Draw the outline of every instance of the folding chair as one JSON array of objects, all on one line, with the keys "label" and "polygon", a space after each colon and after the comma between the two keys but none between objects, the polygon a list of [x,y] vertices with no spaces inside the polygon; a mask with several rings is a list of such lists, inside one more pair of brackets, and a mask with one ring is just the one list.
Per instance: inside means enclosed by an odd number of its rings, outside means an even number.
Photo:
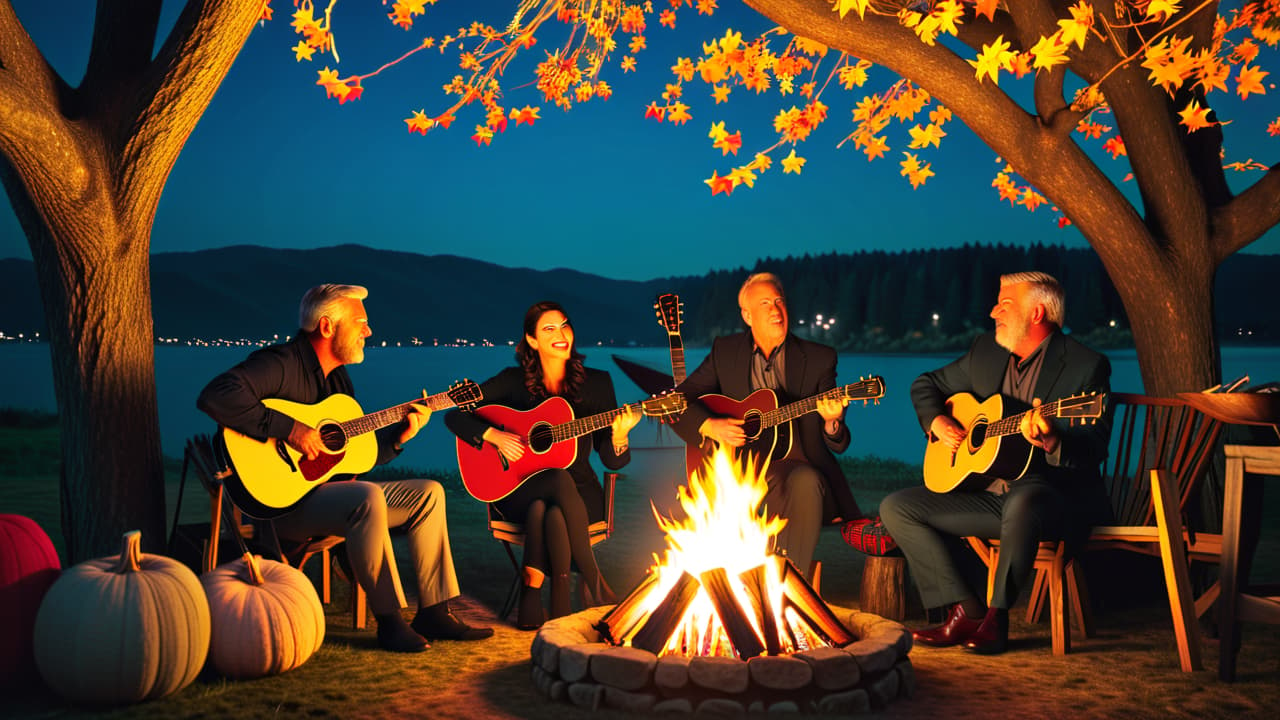
[{"label": "folding chair", "polygon": [[[514,570],[514,577],[500,614],[505,619],[513,610],[518,597],[522,579],[522,562],[516,556],[512,546],[524,546],[526,534],[524,525],[499,518],[495,515],[491,502],[487,505],[488,517],[488,528],[494,538],[502,543]],[[587,528],[592,548],[611,537],[614,525],[614,495],[619,473],[606,471],[603,476],[603,488],[605,519],[591,524]]]},{"label": "folding chair", "polygon": [[[231,501],[225,492],[224,481],[234,472],[223,453],[219,452],[215,442],[208,435],[200,434],[187,440],[184,458],[184,481],[187,468],[194,471],[210,497],[210,524],[209,539],[205,541],[201,566],[204,573],[218,565],[218,549],[222,532],[238,532],[247,540],[252,539],[257,549],[274,556],[275,559],[305,571],[305,566],[312,557],[319,556],[321,564],[318,578],[321,600],[326,604],[331,602],[331,571],[335,547],[339,553],[346,551],[338,546],[345,540],[339,536],[321,536],[297,542],[283,541],[276,535],[273,522],[266,520],[251,520],[246,522],[243,514]],[[356,630],[366,628],[367,605],[365,593],[348,569],[345,574],[351,586],[353,626]],[[231,505],[229,514],[233,519],[236,527],[223,529],[224,503]]]}]

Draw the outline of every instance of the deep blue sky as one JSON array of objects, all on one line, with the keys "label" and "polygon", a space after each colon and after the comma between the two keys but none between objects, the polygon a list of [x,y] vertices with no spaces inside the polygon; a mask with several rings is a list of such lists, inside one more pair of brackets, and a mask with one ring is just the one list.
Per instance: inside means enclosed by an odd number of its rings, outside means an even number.
[{"label": "deep blue sky", "polygon": [[[801,102],[772,93],[757,99],[736,87],[729,105],[712,106],[708,87],[699,81],[685,84],[694,119],[682,128],[643,119],[644,106],[659,96],[676,56],[699,56],[701,42],[719,35],[727,21],[746,34],[772,25],[730,0],[710,21],[683,10],[675,32],[651,23],[638,74],[609,70],[602,77],[616,90],[609,102],[592,101],[566,113],[542,101],[539,93],[508,74],[506,106],[542,105],[542,119],[533,127],[512,127],[484,149],[469,139],[479,110],[465,110],[451,129],[410,136],[402,120],[420,107],[435,115],[449,104],[439,87],[455,72],[456,55],[428,51],[366,83],[363,99],[340,106],[314,84],[317,71],[332,59],[295,63],[290,0],[275,0],[276,20],[255,30],[174,168],[159,207],[151,243],[152,252],[182,251],[246,243],[299,248],[351,243],[430,254],[453,253],[516,267],[569,267],[614,278],[643,279],[749,265],[759,256],[956,246],[966,242],[1059,243],[1083,246],[1077,231],[1058,229],[1047,206],[1033,213],[999,204],[989,183],[999,166],[994,155],[955,120],[941,151],[928,154],[937,176],[914,192],[898,174],[906,129],[892,129],[888,156],[872,164],[850,144],[834,147],[850,129],[849,112],[859,95],[828,90],[829,120],[796,152],[809,159],[801,176],[781,174],[781,151],[753,189],[712,197],[702,179],[747,161],[714,150],[706,134],[713,120],[725,120],[727,130],[743,130],[743,155],[772,144],[770,121],[775,111]],[[335,20],[343,75],[368,71],[431,35],[438,37],[459,25],[461,11],[501,26],[515,3],[440,3],[408,33],[391,25],[380,2],[350,0],[339,4]],[[57,70],[73,85],[82,77],[89,44],[94,3],[13,0],[19,16]],[[1226,109],[1234,122],[1227,137],[1248,148],[1228,147],[1228,158],[1274,162],[1277,139],[1264,136],[1265,124],[1280,113],[1280,96],[1269,86],[1269,96]],[[6,202],[0,209],[0,257],[30,257],[26,241]],[[1274,229],[1248,252],[1280,253],[1280,231]]]}]

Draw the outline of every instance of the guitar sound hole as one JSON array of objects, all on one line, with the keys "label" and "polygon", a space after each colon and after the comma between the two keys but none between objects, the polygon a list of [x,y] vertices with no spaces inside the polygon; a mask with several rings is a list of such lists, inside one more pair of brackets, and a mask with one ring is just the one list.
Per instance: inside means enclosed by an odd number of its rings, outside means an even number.
[{"label": "guitar sound hole", "polygon": [[755,412],[748,412],[743,419],[742,430],[747,440],[755,440],[759,435],[761,431],[761,417],[759,413]]},{"label": "guitar sound hole", "polygon": [[980,447],[984,444],[986,433],[989,426],[985,423],[980,423],[975,425],[972,429],[969,442],[970,446],[976,448]]},{"label": "guitar sound hole", "polygon": [[345,433],[339,425],[330,423],[322,426],[319,430],[325,448],[331,452],[336,452],[341,450],[345,447],[347,440]]},{"label": "guitar sound hole", "polygon": [[550,425],[544,424],[538,424],[531,428],[529,434],[528,443],[531,450],[536,453],[541,454],[546,452],[553,446],[553,433]]}]

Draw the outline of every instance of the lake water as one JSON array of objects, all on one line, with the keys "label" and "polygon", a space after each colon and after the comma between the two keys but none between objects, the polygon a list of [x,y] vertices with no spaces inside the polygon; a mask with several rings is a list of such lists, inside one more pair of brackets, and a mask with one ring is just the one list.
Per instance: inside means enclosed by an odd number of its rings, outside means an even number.
[{"label": "lake water", "polygon": [[[847,384],[872,374],[885,378],[887,394],[878,405],[853,404],[846,414],[854,439],[848,454],[874,455],[918,462],[922,456],[923,442],[907,392],[911,382],[921,373],[939,367],[956,357],[954,353],[934,355],[841,354],[838,362],[839,384]],[[463,377],[482,382],[513,362],[513,348],[395,348],[369,347],[363,364],[349,368],[365,412],[371,412],[412,399],[423,389],[436,394]],[[213,376],[237,363],[248,353],[246,348],[199,348],[160,346],[156,348],[157,384],[163,448],[168,455],[180,457],[186,437],[215,429],[211,421],[194,407],[196,395]],[[0,406],[56,411],[47,344],[5,343],[0,345]],[[670,370],[667,348],[585,348],[588,366],[610,370],[620,403],[643,399],[643,393],[620,371],[609,356],[614,353],[652,367]],[[454,466],[454,436],[436,419],[407,447],[399,463],[420,469]],[[1224,378],[1232,379],[1248,373],[1255,383],[1280,379],[1280,348],[1228,348],[1223,351]],[[1140,392],[1142,387],[1135,353],[1131,350],[1108,353],[1113,365],[1112,389],[1118,392]],[[646,420],[632,434],[633,447],[676,443],[670,430]],[[691,371],[705,356],[707,349],[688,349],[687,362]]]}]

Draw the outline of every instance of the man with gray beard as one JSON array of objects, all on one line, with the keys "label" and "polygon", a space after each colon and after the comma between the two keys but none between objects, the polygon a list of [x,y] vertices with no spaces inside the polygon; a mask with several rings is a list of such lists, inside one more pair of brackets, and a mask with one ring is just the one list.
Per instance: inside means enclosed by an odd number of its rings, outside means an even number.
[{"label": "man with gray beard", "polygon": [[[1082,393],[1109,393],[1110,366],[1107,358],[1062,333],[1064,306],[1063,289],[1053,277],[1036,271],[1002,276],[998,299],[990,314],[995,322],[995,330],[977,338],[966,355],[940,369],[922,374],[911,386],[911,396],[922,428],[930,438],[956,452],[968,433],[950,413],[948,398],[965,392],[983,401],[997,394],[1006,402],[1034,408],[1021,418],[1019,432],[1031,446],[1029,465],[1019,478],[994,478],[988,487],[939,493],[927,487],[912,487],[892,493],[879,506],[883,522],[904,553],[926,608],[950,606],[943,625],[913,632],[917,643],[934,646],[960,645],[977,654],[998,654],[1007,648],[1008,610],[1032,577],[1039,542],[1062,539],[1071,548],[1086,537],[1089,527],[1109,520],[1110,509],[1099,470],[1106,456],[1110,432],[1109,411],[1094,424],[1071,425],[1041,413],[1038,405]],[[1001,540],[989,608],[984,588],[970,587],[956,562],[971,552],[961,538],[969,536]]]}]

